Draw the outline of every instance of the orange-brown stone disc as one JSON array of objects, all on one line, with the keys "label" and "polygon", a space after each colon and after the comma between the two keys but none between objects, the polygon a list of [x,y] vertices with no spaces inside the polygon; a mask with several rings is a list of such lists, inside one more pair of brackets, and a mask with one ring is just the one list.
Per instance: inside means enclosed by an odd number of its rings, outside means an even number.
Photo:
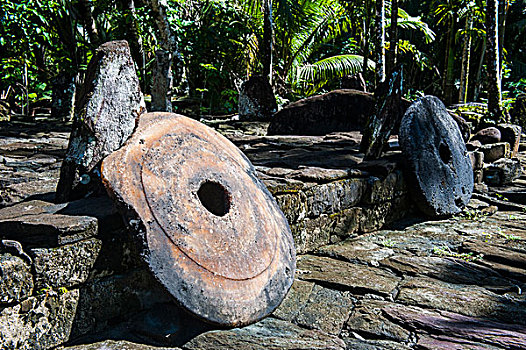
[{"label": "orange-brown stone disc", "polygon": [[127,222],[141,245],[146,262],[155,276],[183,307],[209,322],[230,326],[244,325],[258,320],[272,312],[279,304],[292,284],[295,267],[295,252],[291,233],[287,221],[273,198],[258,178],[253,166],[237,147],[215,131],[192,119],[169,113],[148,113],[141,116],[137,129],[125,146],[104,159],[102,173],[105,184],[110,194],[117,199]]}]

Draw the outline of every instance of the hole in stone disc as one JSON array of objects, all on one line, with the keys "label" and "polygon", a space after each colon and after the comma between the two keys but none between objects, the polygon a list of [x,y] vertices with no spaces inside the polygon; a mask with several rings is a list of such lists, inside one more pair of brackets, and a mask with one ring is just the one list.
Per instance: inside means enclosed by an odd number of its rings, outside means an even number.
[{"label": "hole in stone disc", "polygon": [[451,151],[447,145],[443,143],[442,142],[439,146],[439,155],[441,159],[444,163],[448,163],[451,161],[452,157]]},{"label": "hole in stone disc", "polygon": [[224,216],[229,212],[231,199],[229,194],[225,187],[220,184],[216,182],[210,181],[206,181],[202,183],[197,193],[199,199],[201,203],[208,211],[217,216]]}]

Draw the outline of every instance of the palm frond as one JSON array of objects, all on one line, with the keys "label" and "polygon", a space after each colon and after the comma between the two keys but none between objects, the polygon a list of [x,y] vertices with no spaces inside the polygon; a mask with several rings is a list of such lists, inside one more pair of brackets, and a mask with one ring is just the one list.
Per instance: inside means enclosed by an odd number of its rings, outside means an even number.
[{"label": "palm frond", "polygon": [[[292,84],[297,90],[305,92],[309,94],[313,93],[330,81],[360,72],[363,66],[363,56],[357,55],[338,55],[323,59],[317,62],[301,66],[297,68],[290,78]],[[372,60],[368,60],[368,67],[373,70],[375,65]]]}]

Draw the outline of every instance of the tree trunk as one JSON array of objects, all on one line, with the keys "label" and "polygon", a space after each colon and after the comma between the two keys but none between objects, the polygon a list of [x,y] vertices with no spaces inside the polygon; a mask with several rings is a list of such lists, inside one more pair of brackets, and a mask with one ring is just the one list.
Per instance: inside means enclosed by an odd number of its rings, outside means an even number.
[{"label": "tree trunk", "polygon": [[263,41],[261,49],[261,62],[263,67],[262,70],[262,75],[269,80],[272,85],[272,35],[273,37],[272,30],[273,32],[272,23],[272,0],[263,0]]},{"label": "tree trunk", "polygon": [[100,43],[100,39],[98,31],[96,27],[92,12],[91,1],[89,0],[80,0],[78,3],[80,16],[85,28],[91,43],[94,46],[98,46]]},{"label": "tree trunk", "polygon": [[443,83],[443,87],[445,104],[448,105],[453,102],[454,78],[455,52],[455,30],[456,14],[452,14],[450,21],[450,25],[448,33],[447,47],[446,64]]},{"label": "tree trunk", "polygon": [[387,58],[386,68],[388,77],[393,72],[395,67],[397,63],[398,39],[398,30],[397,26],[398,14],[398,0],[391,0],[391,16],[390,39],[390,46]]},{"label": "tree trunk", "polygon": [[124,13],[126,18],[124,31],[126,39],[129,45],[132,57],[137,66],[140,73],[141,81],[141,87],[144,91],[145,67],[145,55],[142,43],[142,39],[139,34],[138,29],[139,25],[135,19],[136,13],[135,7],[134,0],[120,0],[120,4]]},{"label": "tree trunk", "polygon": [[459,99],[459,103],[465,103],[467,100],[467,94],[469,83],[470,64],[471,44],[471,31],[473,24],[473,20],[470,14],[466,21],[465,34],[463,51],[462,60],[462,66],[460,84]]},{"label": "tree trunk", "polygon": [[499,3],[498,33],[499,63],[499,72],[501,82],[502,80],[502,71],[503,55],[503,51],[505,31],[506,19],[507,13],[509,6],[509,0],[500,0]]},{"label": "tree trunk", "polygon": [[496,121],[502,118],[501,81],[500,83],[500,71],[498,33],[498,5],[497,0],[487,0],[486,21],[487,45],[486,55],[488,71],[488,111]]},{"label": "tree trunk", "polygon": [[376,51],[376,81],[377,87],[380,83],[385,81],[385,0],[376,0],[376,44],[377,44]]},{"label": "tree trunk", "polygon": [[369,0],[365,0],[365,7],[364,12],[365,10],[364,27],[364,51],[363,60],[362,73],[363,77],[367,80],[367,72],[369,56],[369,48],[370,42],[369,44],[370,29],[369,31],[370,25],[370,14],[369,12],[370,4]]},{"label": "tree trunk", "polygon": [[484,61],[485,57],[487,42],[486,37],[484,37],[483,40],[482,44],[480,57],[475,81],[474,96],[472,100],[477,101],[479,96],[481,85],[482,85],[481,80],[481,75]]},{"label": "tree trunk", "polygon": [[152,111],[163,111],[172,112],[171,97],[173,84],[172,65],[174,55],[177,55],[177,45],[175,37],[171,30],[167,15],[167,7],[166,0],[146,0],[154,13],[153,19],[159,31],[158,42],[161,48],[155,51],[156,62],[153,73],[152,82],[152,100],[151,107]]}]

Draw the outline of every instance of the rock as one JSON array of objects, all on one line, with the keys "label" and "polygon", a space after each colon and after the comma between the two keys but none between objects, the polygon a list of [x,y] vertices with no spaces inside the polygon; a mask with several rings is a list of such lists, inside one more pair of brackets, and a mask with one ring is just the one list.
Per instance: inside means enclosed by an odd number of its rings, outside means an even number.
[{"label": "rock", "polygon": [[316,251],[317,254],[350,262],[363,264],[367,264],[378,267],[379,266],[379,262],[386,258],[395,254],[391,248],[381,246],[372,242],[363,240],[358,241],[348,240],[343,242],[322,247]]},{"label": "rock", "polygon": [[146,113],[141,116],[137,130],[125,146],[105,159],[102,166],[104,182],[111,196],[115,198],[127,223],[141,248],[146,264],[155,276],[182,306],[209,322],[226,326],[244,325],[258,320],[272,312],[279,304],[292,284],[295,267],[295,253],[292,236],[286,219],[271,195],[257,177],[255,169],[239,149],[218,133],[198,122],[179,115],[166,113]]},{"label": "rock", "polygon": [[409,331],[393,321],[386,316],[384,309],[389,307],[391,305],[397,305],[392,303],[383,301],[369,300],[365,299],[360,301],[353,310],[351,315],[346,324],[346,329],[352,331],[369,338],[369,337],[394,340],[400,342],[408,341],[411,335]]},{"label": "rock", "polygon": [[242,328],[238,328],[230,330],[217,330],[208,332],[198,336],[181,347],[186,350],[228,350],[232,349],[245,350],[303,350],[342,350],[346,349],[345,343],[340,339],[317,330],[308,330],[297,326],[287,322],[271,318],[268,318],[255,324]]},{"label": "rock", "polygon": [[463,140],[467,143],[469,140],[471,136],[471,129],[470,124],[467,123],[466,120],[457,114],[453,113],[449,113],[452,118],[454,119],[458,126],[462,136]]},{"label": "rock", "polygon": [[100,191],[100,163],[102,159],[122,146],[134,130],[136,118],[144,109],[144,101],[127,42],[123,41],[113,41],[104,44],[99,47],[89,64],[85,79],[86,83],[79,92],[79,97],[77,101],[75,122],[71,135],[67,153],[62,165],[56,198],[60,203],[83,197],[91,192]]},{"label": "rock", "polygon": [[364,179],[352,178],[315,186],[305,191],[307,198],[307,217],[317,217],[323,214],[333,214],[352,207],[359,203],[365,191],[367,184]]},{"label": "rock", "polygon": [[449,115],[444,105],[437,97],[427,96],[418,100],[409,107],[401,123],[399,138],[402,151],[406,158],[408,188],[412,191],[416,206],[426,214],[432,216],[444,216],[458,213],[469,202],[473,188],[473,170],[458,126]]},{"label": "rock", "polygon": [[502,158],[506,158],[510,156],[510,147],[509,143],[505,142],[498,142],[500,143],[489,144],[481,146],[478,150],[484,153],[484,160],[486,163],[490,163]]},{"label": "rock", "polygon": [[59,349],[62,350],[177,350],[180,348],[169,347],[171,348],[152,346],[141,344],[133,343],[128,341],[122,340],[105,340],[100,342],[89,344],[70,346]]},{"label": "rock", "polygon": [[57,246],[76,242],[83,239],[90,238],[97,234],[97,221],[95,218],[86,216],[72,216],[57,214],[51,214],[46,213],[42,214],[21,216],[20,217],[0,219],[0,238],[7,239],[15,239],[27,247],[57,247]]},{"label": "rock", "polygon": [[472,152],[468,152],[468,154],[470,158],[472,164],[472,168],[475,170],[481,170],[484,166],[484,153],[482,152],[474,151]]},{"label": "rock", "polygon": [[[350,89],[340,89],[325,94],[304,99],[290,104],[274,115],[268,129],[268,135],[324,135],[332,132],[341,131],[363,130],[368,117],[374,111],[374,99],[372,94]],[[404,102],[405,109],[409,103]]]},{"label": "rock", "polygon": [[433,308],[461,314],[466,316],[490,318],[501,322],[526,325],[526,301],[500,295],[496,294],[476,285],[463,285],[448,283],[426,278],[417,278],[408,278],[401,282],[397,301],[405,304],[428,308]]},{"label": "rock", "polygon": [[51,117],[64,121],[69,121],[73,118],[76,89],[75,81],[74,77],[68,75],[63,72],[54,79],[52,83],[52,98]]},{"label": "rock", "polygon": [[481,142],[483,144],[492,144],[496,143],[501,142],[501,133],[499,129],[495,127],[489,127],[479,131],[473,136],[472,140],[477,140]]},{"label": "rock", "polygon": [[494,347],[489,345],[450,336],[423,335],[418,338],[417,344],[418,348],[424,350],[447,349],[472,350],[496,350],[503,349],[500,347]]},{"label": "rock", "polygon": [[361,73],[360,73],[350,76],[346,76],[340,79],[340,89],[352,89],[365,92],[367,91],[367,88],[366,83]]},{"label": "rock", "polygon": [[277,112],[278,108],[272,88],[267,78],[259,75],[252,76],[241,85],[238,104],[238,111],[240,120],[269,120],[273,114]]},{"label": "rock", "polygon": [[510,111],[510,113],[513,123],[514,123],[520,126],[524,129],[526,129],[526,93],[521,93],[516,98]]},{"label": "rock", "polygon": [[22,301],[31,295],[33,291],[33,278],[30,266],[25,261],[18,257],[10,254],[0,254],[0,305],[13,303]]},{"label": "rock", "polygon": [[[447,339],[453,343],[457,343],[465,344],[468,348],[472,349],[479,343],[486,344],[508,349],[520,349],[526,342],[526,332],[523,326],[511,324],[505,324],[488,320],[483,318],[475,318],[445,311],[437,311],[413,307],[408,307],[397,305],[391,305],[383,309],[384,313],[391,319],[406,326],[416,331],[425,330],[431,333],[446,336],[454,336],[457,340]],[[476,344],[469,344],[473,342]]]},{"label": "rock", "polygon": [[494,186],[499,186],[510,185],[515,180],[519,178],[522,174],[522,169],[520,161],[516,158],[512,159],[506,158],[502,158],[494,162],[484,169],[484,182],[489,185]]},{"label": "rock", "polygon": [[310,255],[298,256],[298,278],[304,280],[333,285],[348,290],[359,292],[369,292],[378,294],[384,296],[389,296],[397,286],[400,279],[394,275],[382,269],[357,264],[349,263],[325,257],[318,257]]},{"label": "rock", "polygon": [[475,151],[479,149],[482,145],[483,144],[479,141],[477,140],[473,140],[471,141],[466,143],[466,147],[468,151]]},{"label": "rock", "polygon": [[283,301],[277,309],[273,312],[272,316],[286,321],[293,322],[301,311],[305,306],[309,300],[315,285],[314,283],[295,279],[293,284],[287,295]]},{"label": "rock", "polygon": [[409,350],[413,348],[396,342],[385,340],[368,340],[354,339],[346,337],[344,340],[347,346],[347,349],[358,350],[376,350],[380,349],[385,350]]},{"label": "rock", "polygon": [[327,333],[335,335],[339,335],[342,330],[344,323],[348,319],[353,307],[352,299],[349,292],[342,292],[315,285],[309,298],[294,320],[293,322],[303,327],[310,328],[319,329]]},{"label": "rock", "polygon": [[385,146],[388,142],[391,133],[395,132],[400,124],[400,121],[404,113],[405,108],[402,107],[401,98],[403,82],[403,69],[397,68],[392,73],[387,80],[379,84],[375,92],[375,108],[373,113],[369,115],[366,126],[363,131],[363,135],[360,146],[360,151],[365,154],[364,159],[379,159]]},{"label": "rock", "polygon": [[89,276],[96,259],[101,248],[101,241],[97,239],[93,238],[71,244],[62,246],[55,248],[34,248],[30,250],[34,262],[35,280],[35,285],[37,289],[48,287],[58,288],[63,287],[71,288],[85,282]]},{"label": "rock", "polygon": [[498,124],[497,127],[501,133],[501,141],[510,143],[511,157],[516,157],[518,152],[521,138],[521,132],[522,130],[520,126],[511,124]]},{"label": "rock", "polygon": [[0,348],[8,350],[41,350],[53,348],[63,343],[68,340],[75,314],[79,296],[79,290],[67,291],[63,294],[50,289],[46,291],[41,295],[37,297],[31,297],[19,304],[1,309],[0,312]]}]

